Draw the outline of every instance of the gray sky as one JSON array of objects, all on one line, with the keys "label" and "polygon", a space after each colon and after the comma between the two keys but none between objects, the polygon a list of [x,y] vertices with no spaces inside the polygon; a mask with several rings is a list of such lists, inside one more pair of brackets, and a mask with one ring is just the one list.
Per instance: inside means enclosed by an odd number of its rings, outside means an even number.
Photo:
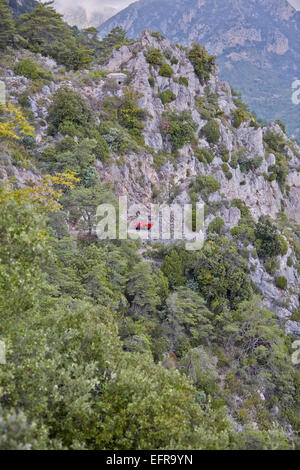
[{"label": "gray sky", "polygon": [[300,10],[300,0],[289,0],[289,1],[296,9]]},{"label": "gray sky", "polygon": [[55,0],[56,4],[65,8],[73,8],[77,6],[81,6],[87,10],[94,11],[100,11],[106,8],[114,8],[120,10],[126,7],[135,0]]}]

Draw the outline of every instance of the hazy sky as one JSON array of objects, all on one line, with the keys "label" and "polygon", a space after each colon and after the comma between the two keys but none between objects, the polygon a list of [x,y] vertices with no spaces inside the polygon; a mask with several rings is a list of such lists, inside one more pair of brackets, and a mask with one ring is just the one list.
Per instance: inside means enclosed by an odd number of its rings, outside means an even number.
[{"label": "hazy sky", "polygon": [[300,0],[289,0],[290,3],[296,8],[300,10]]},{"label": "hazy sky", "polygon": [[65,8],[73,8],[76,6],[80,6],[88,10],[93,11],[100,11],[107,7],[112,8],[116,8],[114,9],[120,10],[126,7],[135,0],[55,0],[56,4]]}]

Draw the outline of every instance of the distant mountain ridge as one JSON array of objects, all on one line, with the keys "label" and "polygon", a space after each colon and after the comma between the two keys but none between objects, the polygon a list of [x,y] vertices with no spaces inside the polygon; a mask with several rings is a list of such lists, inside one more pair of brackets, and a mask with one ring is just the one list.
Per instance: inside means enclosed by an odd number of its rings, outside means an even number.
[{"label": "distant mountain ridge", "polygon": [[35,0],[9,0],[9,6],[11,9],[14,17],[16,17],[22,14],[27,13],[28,13],[33,10],[36,6],[38,2]]},{"label": "distant mountain ridge", "polygon": [[114,26],[121,26],[128,31],[129,37],[136,37],[145,29],[159,31],[173,42],[188,45],[194,40],[206,46],[209,52],[217,55],[221,77],[242,93],[245,100],[258,115],[269,120],[281,119],[286,122],[289,132],[300,139],[300,107],[292,103],[292,82],[300,78],[300,13],[285,0],[229,0],[225,2],[221,0],[142,0],[134,3],[107,21],[98,28],[101,36],[106,35]]}]

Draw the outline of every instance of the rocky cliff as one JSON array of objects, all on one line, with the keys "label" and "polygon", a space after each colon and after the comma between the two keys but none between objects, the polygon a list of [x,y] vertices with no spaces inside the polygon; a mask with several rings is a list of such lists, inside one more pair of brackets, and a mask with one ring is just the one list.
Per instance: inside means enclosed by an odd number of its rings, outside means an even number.
[{"label": "rocky cliff", "polygon": [[206,46],[209,52],[217,55],[222,79],[228,80],[231,85],[242,93],[245,100],[258,115],[268,120],[282,119],[288,126],[288,131],[299,138],[299,107],[292,103],[292,83],[300,77],[299,68],[300,43],[299,38],[300,14],[285,0],[252,0],[247,2],[235,0],[226,1],[218,0],[179,0],[175,2],[170,0],[143,0],[134,3],[103,24],[99,29],[101,37],[116,26],[122,26],[128,33],[130,37],[137,37],[144,29],[149,28],[153,31],[159,31],[174,43],[189,45],[193,39]]},{"label": "rocky cliff", "polygon": [[[277,313],[280,319],[286,321],[287,332],[300,335],[300,325],[295,314],[299,307],[299,287],[298,256],[293,247],[297,241],[298,225],[300,221],[300,147],[284,133],[282,124],[273,123],[265,127],[260,126],[244,108],[227,83],[219,80],[217,70],[210,74],[206,83],[200,80],[189,57],[188,51],[181,47],[173,47],[168,40],[146,30],[138,41],[114,51],[102,68],[102,78],[84,80],[84,71],[79,81],[78,74],[70,72],[64,74],[54,61],[38,56],[34,57],[44,69],[52,69],[54,80],[29,97],[29,104],[36,126],[38,146],[41,152],[47,145],[56,143],[47,133],[47,114],[54,92],[64,85],[80,93],[90,104],[95,113],[99,115],[99,125],[105,103],[109,102],[112,110],[129,90],[136,93],[138,107],[144,111],[142,137],[144,141],[136,148],[121,155],[113,151],[108,164],[98,160],[97,169],[101,180],[113,184],[117,195],[128,195],[130,203],[143,203],[148,208],[152,202],[170,202],[182,204],[197,200],[206,204],[206,228],[215,220],[223,219],[224,224],[222,231],[230,235],[232,229],[239,226],[244,210],[249,210],[250,217],[257,222],[261,216],[269,216],[276,222],[288,244],[288,248],[284,254],[272,260],[273,265],[267,269],[263,260],[258,258],[253,242],[244,243],[251,279],[263,294],[265,305]],[[176,116],[183,127],[186,113],[191,115],[195,137],[174,151],[171,137],[164,127],[170,116]],[[15,75],[8,64],[3,72],[9,98],[13,101],[28,88],[31,80]],[[162,66],[149,63],[149,52],[161,55],[168,73],[162,73]],[[207,191],[207,187],[197,185],[197,180],[210,177],[218,183],[212,191]],[[275,285],[275,279],[280,276],[287,278],[287,288],[283,289]],[[212,138],[207,129],[207,125],[213,122],[218,134]],[[20,171],[15,173],[15,177],[23,184],[28,177]],[[8,172],[2,162],[2,176],[6,179]],[[21,53],[16,53],[17,62],[23,57]],[[164,96],[172,98],[165,102]]]}]

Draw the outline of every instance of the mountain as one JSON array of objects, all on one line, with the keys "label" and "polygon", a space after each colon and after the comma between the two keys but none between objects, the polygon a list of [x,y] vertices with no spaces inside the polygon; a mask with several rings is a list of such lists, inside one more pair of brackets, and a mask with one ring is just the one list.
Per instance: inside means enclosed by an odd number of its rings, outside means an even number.
[{"label": "mountain", "polygon": [[145,29],[149,28],[153,31],[159,31],[174,43],[179,43],[187,46],[194,40],[206,46],[209,52],[216,55],[221,77],[229,82],[234,88],[242,93],[244,99],[259,116],[268,120],[280,119],[286,122],[289,132],[300,139],[300,105],[292,104],[292,83],[300,77],[300,12],[296,11],[286,0],[251,0],[246,2],[241,0],[164,0],[140,0],[117,14],[99,27],[100,37],[106,34],[117,25],[127,30],[130,37],[136,37]]},{"label": "mountain", "polygon": [[27,13],[33,10],[37,4],[37,0],[9,0],[9,6],[13,12],[13,16],[16,17],[22,14]]},{"label": "mountain", "polygon": [[[129,41],[118,28],[101,42],[95,34],[69,29],[47,3],[15,24],[19,38],[15,45],[11,40],[9,28],[1,38],[0,63],[6,98],[0,116],[0,450],[21,449],[131,450],[150,449],[257,450],[299,449],[300,399],[300,146],[287,135],[282,122],[260,123],[226,81],[220,80],[214,57],[197,44],[184,48],[146,29],[136,41]],[[2,0],[2,17],[11,21]],[[182,212],[191,216],[182,223]],[[95,51],[85,55],[86,47]]]}]

